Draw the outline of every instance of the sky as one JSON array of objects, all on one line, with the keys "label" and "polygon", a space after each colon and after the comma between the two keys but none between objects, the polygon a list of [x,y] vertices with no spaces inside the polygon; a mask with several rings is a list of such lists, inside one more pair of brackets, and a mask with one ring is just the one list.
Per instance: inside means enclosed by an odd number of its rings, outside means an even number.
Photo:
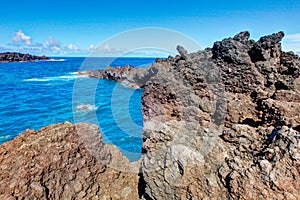
[{"label": "sky", "polygon": [[[169,29],[179,32],[195,41],[203,48],[212,46],[214,42],[227,37],[232,37],[241,31],[250,31],[252,39],[257,39],[261,36],[284,30],[286,36],[283,41],[283,50],[292,50],[300,53],[300,0],[264,0],[240,1],[236,0],[230,1],[203,1],[199,0],[171,1],[154,0],[150,1],[137,0],[117,1],[105,1],[95,0],[75,1],[49,0],[44,1],[30,0],[25,1],[15,0],[14,1],[1,1],[0,24],[0,52],[9,51],[15,51],[40,55],[57,56],[86,56],[96,50],[106,53],[112,53],[119,48],[111,46],[109,40],[122,32],[138,28],[153,27]],[[135,42],[134,36],[128,41]],[[144,35],[138,37],[148,37]],[[139,55],[143,55],[143,51]]]}]

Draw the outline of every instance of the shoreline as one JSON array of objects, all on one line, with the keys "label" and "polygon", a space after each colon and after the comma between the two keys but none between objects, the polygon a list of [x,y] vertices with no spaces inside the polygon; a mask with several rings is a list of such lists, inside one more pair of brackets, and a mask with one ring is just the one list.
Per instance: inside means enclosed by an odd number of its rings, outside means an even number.
[{"label": "shoreline", "polygon": [[86,72],[82,72],[78,71],[78,75],[85,76],[91,78],[95,78],[102,79],[111,80],[122,83],[124,86],[129,88],[136,89],[144,88],[146,83],[151,77],[155,76],[158,71],[158,67],[155,63],[151,66],[146,67],[148,68],[138,68],[134,66],[127,65],[123,67],[118,66],[114,67],[109,66],[104,70],[91,70]]},{"label": "shoreline", "polygon": [[0,63],[21,62],[33,62],[47,60],[51,60],[51,58],[44,56],[46,55],[40,56],[33,55],[29,54],[25,54],[16,52],[3,52],[5,53],[0,53]]},{"label": "shoreline", "polygon": [[[300,57],[293,53],[281,51],[281,43],[284,33],[280,32],[262,37],[257,41],[250,40],[250,32],[242,32],[232,37],[214,43],[213,47],[190,54],[182,47],[178,46],[179,56],[171,57],[164,61],[158,60],[147,69],[139,70],[133,67],[120,67],[84,72],[92,78],[100,78],[133,84],[144,89],[141,102],[143,117],[142,151],[143,155],[136,168],[132,168],[129,162],[115,146],[103,144],[100,128],[94,125],[83,123],[74,125],[67,123],[48,126],[38,131],[27,131],[12,141],[0,146],[0,193],[2,198],[27,196],[41,198],[48,197],[92,197],[99,196],[114,199],[138,199],[145,196],[151,199],[181,199],[187,197],[191,199],[211,198],[230,199],[259,199],[263,197],[267,199],[300,199],[300,173],[299,169],[300,157],[299,119],[300,107]],[[279,187],[270,186],[285,183]]]}]

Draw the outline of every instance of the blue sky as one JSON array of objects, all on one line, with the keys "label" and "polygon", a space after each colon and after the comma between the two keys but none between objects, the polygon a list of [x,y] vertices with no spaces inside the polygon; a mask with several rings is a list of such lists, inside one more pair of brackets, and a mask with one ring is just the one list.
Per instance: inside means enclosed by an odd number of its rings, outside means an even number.
[{"label": "blue sky", "polygon": [[203,47],[212,46],[213,42],[233,35],[244,30],[250,31],[252,39],[257,39],[261,36],[282,30],[287,34],[283,42],[284,49],[300,52],[300,0],[263,0],[241,1],[160,1],[156,0],[148,1],[137,0],[117,1],[102,1],[90,0],[69,2],[60,0],[42,1],[29,0],[25,1],[1,1],[0,24],[0,51],[13,50],[29,53],[63,56],[75,56],[88,55],[91,50],[112,36],[131,29],[147,27],[160,27],[179,31],[195,40]]}]

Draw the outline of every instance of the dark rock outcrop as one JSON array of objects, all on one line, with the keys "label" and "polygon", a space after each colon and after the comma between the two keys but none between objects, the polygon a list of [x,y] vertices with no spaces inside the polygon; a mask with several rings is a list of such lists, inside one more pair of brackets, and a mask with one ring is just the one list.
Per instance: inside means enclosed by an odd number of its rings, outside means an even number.
[{"label": "dark rock outcrop", "polygon": [[[137,173],[130,172],[126,169],[129,165],[127,158],[123,157],[117,147],[103,144],[102,139],[97,126],[83,123],[75,125],[68,123],[53,125],[44,128],[39,131],[33,131],[29,130],[19,136],[12,141],[4,144],[0,147],[0,199],[6,200],[13,199],[138,199],[138,178]],[[112,166],[121,166],[125,171],[115,170]]]},{"label": "dark rock outcrop", "polygon": [[18,53],[14,52],[7,52],[5,53],[0,53],[0,62],[31,62],[39,60],[49,60],[51,59],[45,56],[38,56],[27,54]]},{"label": "dark rock outcrop", "polygon": [[228,38],[214,44],[213,48],[189,54],[181,47],[177,47],[180,55],[175,58],[170,57],[157,74],[146,83],[142,99],[144,116],[143,147],[145,154],[142,161],[142,170],[145,183],[145,196],[154,199],[300,199],[300,135],[299,131],[300,123],[300,79],[299,74],[300,58],[291,52],[282,52],[280,42],[284,34],[280,32],[272,35],[263,37],[258,41],[249,40],[250,34],[246,32],[242,32],[232,38]]},{"label": "dark rock outcrop", "polygon": [[123,83],[126,87],[135,88],[142,88],[144,87],[146,82],[157,73],[158,69],[158,68],[157,64],[153,64],[153,66],[149,66],[148,68],[141,68],[131,67],[128,65],[124,67],[120,67],[120,66],[114,68],[109,66],[106,70],[100,70],[90,71],[83,73],[79,72],[81,76],[82,75],[85,75],[92,78],[98,78],[103,79],[112,80]]}]

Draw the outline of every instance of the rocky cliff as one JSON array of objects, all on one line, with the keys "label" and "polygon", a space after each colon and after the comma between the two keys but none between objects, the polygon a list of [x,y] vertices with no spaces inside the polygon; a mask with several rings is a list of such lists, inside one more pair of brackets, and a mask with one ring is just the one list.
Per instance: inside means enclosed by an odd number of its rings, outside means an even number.
[{"label": "rocky cliff", "polygon": [[260,38],[258,41],[249,40],[249,32],[242,32],[232,38],[228,38],[214,44],[213,48],[209,48],[195,53],[188,54],[182,47],[177,47],[180,55],[175,58],[169,58],[155,76],[146,83],[142,101],[144,118],[143,149],[145,154],[142,164],[142,169],[145,186],[145,198],[154,199],[300,199],[300,193],[300,98],[299,57],[291,52],[282,52],[280,42],[284,35],[282,32]]},{"label": "rocky cliff", "polygon": [[48,60],[51,59],[45,56],[38,56],[27,54],[18,53],[14,52],[7,52],[5,53],[0,53],[0,62],[32,62],[38,60]]},{"label": "rocky cliff", "polygon": [[107,78],[118,81],[124,80],[145,88],[142,99],[144,124],[143,133],[143,156],[141,160],[139,178],[137,166],[129,163],[115,147],[103,144],[97,126],[85,124],[72,125],[68,123],[50,126],[38,131],[27,131],[12,141],[0,146],[0,199],[14,199],[24,197],[35,199],[136,199],[140,197],[146,199],[300,199],[300,58],[292,52],[282,52],[280,43],[285,34],[281,32],[263,37],[257,41],[251,40],[249,32],[241,32],[235,36],[215,43],[213,47],[194,53],[189,53],[182,47],[177,47],[180,55],[163,60],[157,60],[150,69],[140,71],[139,79],[132,78],[136,72],[130,68],[109,69],[105,71],[92,72],[91,76],[99,78]]}]

